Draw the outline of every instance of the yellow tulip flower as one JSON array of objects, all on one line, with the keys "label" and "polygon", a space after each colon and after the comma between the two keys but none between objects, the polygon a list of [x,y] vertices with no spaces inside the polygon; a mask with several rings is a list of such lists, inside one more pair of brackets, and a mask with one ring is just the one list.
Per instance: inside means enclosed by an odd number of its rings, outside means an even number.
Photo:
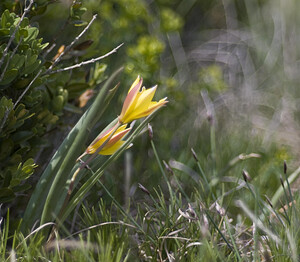
[{"label": "yellow tulip flower", "polygon": [[119,119],[120,123],[125,124],[137,119],[147,116],[153,112],[160,107],[164,105],[168,102],[166,97],[157,102],[152,101],[154,95],[157,87],[157,85],[151,88],[147,89],[146,90],[144,86],[140,92],[140,89],[142,85],[143,79],[138,76],[132,85],[129,90],[126,98],[124,102],[123,107]]},{"label": "yellow tulip flower", "polygon": [[[104,155],[111,155],[115,153],[125,142],[126,141],[120,140],[132,129],[130,128],[126,129],[126,125],[121,125],[115,132],[110,139],[100,151],[99,154]],[[117,126],[114,126],[101,134],[96,138],[86,150],[84,154],[94,154],[97,150],[111,135],[114,131],[116,127]]]}]

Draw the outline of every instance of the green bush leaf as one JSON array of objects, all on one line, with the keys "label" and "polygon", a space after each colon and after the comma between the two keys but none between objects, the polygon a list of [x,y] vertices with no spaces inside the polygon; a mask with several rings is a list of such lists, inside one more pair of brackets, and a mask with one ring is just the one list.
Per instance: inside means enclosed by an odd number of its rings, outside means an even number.
[{"label": "green bush leaf", "polygon": [[25,56],[23,55],[16,54],[10,59],[9,68],[8,66],[9,71],[11,69],[17,69],[19,70],[23,65],[25,61]]},{"label": "green bush leaf", "polygon": [[38,28],[35,27],[31,27],[27,29],[27,33],[28,33],[27,37],[24,38],[24,42],[27,42],[28,43],[36,39],[39,33],[39,32]]},{"label": "green bush leaf", "polygon": [[6,9],[2,14],[1,19],[1,26],[2,28],[6,28],[8,26],[7,24],[10,20],[10,14],[9,10]]},{"label": "green bush leaf", "polygon": [[12,189],[8,188],[1,188],[0,193],[0,203],[8,202],[14,199],[15,197],[15,195]]},{"label": "green bush leaf", "polygon": [[7,70],[4,75],[3,79],[0,83],[0,85],[6,85],[10,83],[16,78],[18,74],[18,70],[16,69],[9,69],[11,70]]},{"label": "green bush leaf", "polygon": [[20,131],[15,133],[12,136],[12,138],[15,144],[19,144],[26,141],[35,135],[34,134],[32,131]]},{"label": "green bush leaf", "polygon": [[72,24],[78,27],[87,25],[88,23],[86,21],[78,20],[74,20],[70,22],[72,23],[70,24]]},{"label": "green bush leaf", "polygon": [[[22,72],[23,74],[24,75],[32,73],[40,66],[41,62],[42,61],[38,60],[34,59],[36,60],[30,60],[30,63],[26,64],[25,70]],[[37,58],[37,56],[35,55],[32,57]]]},{"label": "green bush leaf", "polygon": [[11,153],[13,149],[14,145],[14,143],[12,139],[9,138],[4,140],[0,143],[0,160],[2,160],[8,157]]},{"label": "green bush leaf", "polygon": [[12,188],[14,193],[22,192],[26,191],[32,187],[30,184],[26,183],[22,185],[13,186],[15,187]]},{"label": "green bush leaf", "polygon": [[10,30],[5,28],[1,28],[0,31],[0,37],[3,36],[8,36],[10,31]]}]

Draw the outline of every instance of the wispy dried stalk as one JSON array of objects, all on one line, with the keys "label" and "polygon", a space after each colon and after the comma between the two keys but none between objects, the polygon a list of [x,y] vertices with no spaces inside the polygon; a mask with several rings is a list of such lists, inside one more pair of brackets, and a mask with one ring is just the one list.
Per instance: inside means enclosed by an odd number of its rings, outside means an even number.
[{"label": "wispy dried stalk", "polygon": [[30,88],[38,77],[39,77],[42,72],[42,69],[39,70],[39,71],[29,84],[19,97],[15,103],[13,107],[14,110],[18,104]]},{"label": "wispy dried stalk", "polygon": [[63,72],[75,69],[88,64],[94,63],[107,57],[112,54],[117,52],[120,47],[123,46],[124,43],[123,43],[118,46],[114,48],[114,49],[102,56],[88,60],[82,62],[71,66],[60,69],[59,69],[52,71],[48,72],[48,71],[45,73],[51,74]]},{"label": "wispy dried stalk", "polygon": [[67,46],[64,50],[56,59],[53,63],[48,69],[45,73],[45,74],[49,74],[52,71],[53,67],[57,65],[65,54],[69,51],[71,50],[71,49],[78,40],[85,34],[96,18],[97,16],[97,14],[95,14],[91,20],[81,33],[76,37],[75,38],[71,43],[71,44]]},{"label": "wispy dried stalk", "polygon": [[[49,73],[52,69],[61,59],[64,54],[70,50],[73,46],[82,36],[88,29],[96,18],[98,16],[96,15],[95,14],[89,23],[81,33],[74,39],[70,45],[65,48],[64,53],[63,51],[60,55],[48,69],[44,74],[45,74]],[[43,70],[40,70],[27,87],[19,97],[15,104],[14,105],[13,109],[15,109],[17,105],[23,97],[27,92],[37,78],[41,75],[42,71]]]}]

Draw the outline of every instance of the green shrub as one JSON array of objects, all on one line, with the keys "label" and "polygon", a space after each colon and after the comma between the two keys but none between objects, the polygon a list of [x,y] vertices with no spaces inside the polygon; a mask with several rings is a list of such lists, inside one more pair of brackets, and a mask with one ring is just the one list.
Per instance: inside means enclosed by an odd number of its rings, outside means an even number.
[{"label": "green shrub", "polygon": [[[74,99],[90,86],[95,87],[102,77],[105,67],[97,65],[93,70],[89,81],[85,81],[84,74],[77,73],[75,78],[69,73],[53,74],[47,68],[53,63],[46,57],[49,44],[43,42],[43,38],[39,38],[39,30],[35,23],[31,24],[30,19],[26,17],[22,18],[15,13],[7,9],[1,14],[0,33],[0,93],[1,97],[0,104],[0,187],[1,191],[0,202],[12,201],[18,193],[30,188],[29,184],[25,182],[33,173],[37,166],[33,160],[44,147],[51,144],[44,139],[45,134],[58,125],[59,119],[63,114],[63,110],[70,97]],[[33,4],[32,8],[27,10],[29,17],[33,17],[37,14],[41,14],[41,7],[45,12],[48,1],[38,1]],[[71,8],[73,20],[78,22],[84,11],[80,5],[75,3]],[[0,5],[16,9],[18,5],[9,5],[9,1],[5,1]]]}]

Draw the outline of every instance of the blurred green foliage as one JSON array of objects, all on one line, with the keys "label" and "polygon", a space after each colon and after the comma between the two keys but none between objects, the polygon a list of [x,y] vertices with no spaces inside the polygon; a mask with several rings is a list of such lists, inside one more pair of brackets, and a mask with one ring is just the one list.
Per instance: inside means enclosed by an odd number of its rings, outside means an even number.
[{"label": "blurred green foliage", "polygon": [[88,37],[94,39],[94,48],[101,48],[102,52],[109,51],[114,46],[122,42],[125,43],[123,54],[117,57],[113,57],[109,59],[110,64],[125,63],[125,72],[123,86],[129,85],[136,76],[140,75],[144,78],[145,82],[153,84],[160,79],[160,74],[161,57],[165,49],[165,45],[166,33],[174,31],[181,30],[184,24],[183,20],[179,14],[171,9],[174,2],[167,3],[154,2],[150,4],[146,1],[134,0],[127,1],[121,0],[105,1],[88,0],[85,5],[89,11],[86,13],[95,12],[99,13],[99,18],[91,29]]}]

